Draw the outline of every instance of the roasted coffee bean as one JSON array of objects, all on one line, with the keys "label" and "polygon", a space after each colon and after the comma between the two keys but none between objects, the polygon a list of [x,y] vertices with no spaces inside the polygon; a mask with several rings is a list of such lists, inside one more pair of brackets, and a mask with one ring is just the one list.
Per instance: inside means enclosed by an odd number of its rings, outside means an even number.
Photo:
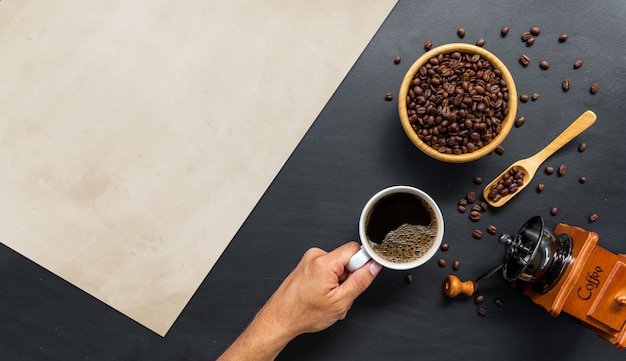
[{"label": "roasted coffee bean", "polygon": [[460,261],[456,260],[455,260],[452,265],[452,269],[456,271],[457,270],[460,268]]},{"label": "roasted coffee bean", "polygon": [[411,274],[407,274],[405,277],[406,282],[408,283],[412,283],[413,281],[413,276]]},{"label": "roasted coffee bean", "polygon": [[539,98],[540,94],[536,92],[532,94],[531,98],[534,102],[535,101]]},{"label": "roasted coffee bean", "polygon": [[470,214],[470,218],[472,221],[476,221],[480,220],[481,216],[481,212],[479,211],[471,211]]},{"label": "roasted coffee bean", "polygon": [[586,143],[582,142],[584,143],[581,143],[578,147],[578,152],[583,152],[585,151],[587,147]]},{"label": "roasted coffee bean", "polygon": [[427,145],[444,154],[464,154],[473,152],[485,146],[495,139],[502,129],[502,122],[508,114],[508,89],[500,71],[480,55],[460,52],[452,52],[433,57],[416,72],[407,95],[407,113],[411,126],[419,138]]},{"label": "roasted coffee bean", "polygon": [[432,41],[426,41],[424,45],[425,50],[429,50],[431,49],[433,45]]},{"label": "roasted coffee bean", "polygon": [[531,27],[530,32],[533,36],[537,36],[539,35],[541,31],[540,27],[536,26],[532,26],[534,27]]},{"label": "roasted coffee bean", "polygon": [[590,89],[591,94],[595,95],[598,92],[599,88],[599,84],[597,83],[593,83]]},{"label": "roasted coffee bean", "polygon": [[474,177],[473,178],[473,183],[477,185],[483,184],[482,183],[483,179],[481,177],[477,176],[476,176]]},{"label": "roasted coffee bean", "polygon": [[539,183],[541,184],[538,184],[537,188],[537,192],[542,192],[544,190],[545,186],[543,183]]},{"label": "roasted coffee bean", "polygon": [[475,239],[479,239],[482,238],[483,234],[484,233],[480,230],[477,229],[473,231],[473,236]]},{"label": "roasted coffee bean", "polygon": [[568,34],[561,34],[559,37],[558,41],[562,43],[565,42],[568,38]]},{"label": "roasted coffee bean", "polygon": [[500,32],[501,36],[503,37],[507,35],[509,31],[510,30],[508,26],[503,26],[503,27]]},{"label": "roasted coffee bean", "polygon": [[495,235],[497,232],[497,228],[493,225],[489,225],[487,228],[487,232],[493,235]]},{"label": "roasted coffee bean", "polygon": [[449,244],[445,243],[442,243],[440,247],[440,250],[445,252],[446,251],[449,249]]},{"label": "roasted coffee bean", "polygon": [[570,89],[571,83],[569,79],[565,79],[562,84],[562,88],[564,91],[568,91]]},{"label": "roasted coffee bean", "polygon": [[586,183],[587,180],[586,177],[583,176],[579,178],[579,183],[583,184]]},{"label": "roasted coffee bean", "polygon": [[485,299],[483,295],[477,295],[474,300],[475,304],[480,304],[484,302],[484,298]]},{"label": "roasted coffee bean", "polygon": [[502,307],[504,306],[504,302],[501,299],[497,298],[496,300],[495,298],[495,303],[498,307]]},{"label": "roasted coffee bean", "polygon": [[553,207],[552,209],[551,207],[550,214],[554,216],[555,215],[558,213],[558,209],[557,207]]},{"label": "roasted coffee bean", "polygon": [[482,201],[480,204],[480,208],[482,212],[484,212],[488,210],[488,204],[486,202]]},{"label": "roasted coffee bean", "polygon": [[465,213],[466,211],[466,207],[461,205],[458,205],[457,210],[461,213]]},{"label": "roasted coffee bean", "polygon": [[574,64],[574,69],[578,69],[578,68],[582,67],[583,63],[583,61],[581,60],[577,60]]},{"label": "roasted coffee bean", "polygon": [[527,66],[530,63],[531,59],[528,55],[522,55],[519,60],[520,62],[523,66]]},{"label": "roasted coffee bean", "polygon": [[545,169],[545,173],[549,175],[553,174],[554,172],[554,168],[551,166],[547,166]]},{"label": "roasted coffee bean", "polygon": [[469,204],[470,203],[474,203],[476,200],[476,193],[474,192],[468,192],[466,198]]},{"label": "roasted coffee bean", "polygon": [[517,127],[521,127],[525,122],[526,120],[525,116],[519,116],[515,121],[514,125]]},{"label": "roasted coffee bean", "polygon": [[471,207],[471,211],[475,211],[482,212],[482,208],[481,208],[480,204],[476,204]]},{"label": "roasted coffee bean", "polygon": [[445,267],[447,263],[445,259],[444,258],[440,258],[438,261],[438,265],[441,267]]},{"label": "roasted coffee bean", "polygon": [[527,42],[529,38],[530,39],[532,37],[530,32],[524,32],[521,37],[521,39],[523,42]]},{"label": "roasted coffee bean", "polygon": [[529,98],[530,97],[526,94],[521,94],[520,96],[520,100],[523,104],[524,103],[528,102]]},{"label": "roasted coffee bean", "polygon": [[548,61],[544,60],[543,59],[540,63],[540,68],[544,70],[546,70],[550,67],[550,63]]},{"label": "roasted coffee bean", "polygon": [[505,154],[504,153],[504,147],[503,147],[500,145],[498,145],[495,149],[495,153],[499,155]]},{"label": "roasted coffee bean", "polygon": [[484,38],[481,38],[477,40],[475,44],[476,44],[476,46],[482,47],[486,44],[484,43],[486,42]]},{"label": "roasted coffee bean", "polygon": [[533,43],[534,45],[535,39],[534,37],[530,37],[526,42],[527,47],[528,46],[531,46]]},{"label": "roasted coffee bean", "polygon": [[564,164],[563,164],[559,166],[558,171],[558,175],[562,176],[566,173],[567,169],[567,166]]},{"label": "roasted coffee bean", "polygon": [[589,222],[594,222],[598,219],[598,215],[595,213],[594,213],[590,215],[588,219]]},{"label": "roasted coffee bean", "polygon": [[385,100],[389,101],[393,100],[393,94],[391,93],[386,93],[385,98]]},{"label": "roasted coffee bean", "polygon": [[457,34],[460,38],[464,38],[465,34],[466,33],[464,28],[461,27],[457,29]]},{"label": "roasted coffee bean", "polygon": [[477,312],[479,316],[484,317],[487,315],[487,310],[484,308],[479,308]]},{"label": "roasted coffee bean", "polygon": [[462,206],[467,206],[468,202],[466,198],[463,198],[459,200],[458,204]]},{"label": "roasted coffee bean", "polygon": [[400,56],[396,56],[394,59],[394,63],[397,64],[399,64],[401,62],[401,58]]},{"label": "roasted coffee bean", "polygon": [[499,179],[491,188],[488,193],[488,197],[487,198],[493,201],[496,201],[507,195],[517,192],[519,188],[523,186],[524,182],[524,178],[525,174],[520,167],[514,166]]}]

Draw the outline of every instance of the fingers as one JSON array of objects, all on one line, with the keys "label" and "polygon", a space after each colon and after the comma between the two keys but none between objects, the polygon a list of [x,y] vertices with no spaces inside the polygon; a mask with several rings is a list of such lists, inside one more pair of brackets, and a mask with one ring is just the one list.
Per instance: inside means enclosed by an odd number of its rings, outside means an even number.
[{"label": "fingers", "polygon": [[369,287],[382,268],[382,266],[374,261],[371,260],[362,267],[351,273],[339,287],[339,291],[345,296],[353,300],[357,297]]}]

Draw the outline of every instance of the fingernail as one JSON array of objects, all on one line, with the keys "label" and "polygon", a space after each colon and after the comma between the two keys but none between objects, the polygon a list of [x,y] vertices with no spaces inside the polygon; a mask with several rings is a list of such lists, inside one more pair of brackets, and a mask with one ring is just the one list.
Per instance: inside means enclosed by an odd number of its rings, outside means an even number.
[{"label": "fingernail", "polygon": [[383,266],[374,261],[372,261],[369,267],[370,271],[373,276],[375,276],[379,273]]}]

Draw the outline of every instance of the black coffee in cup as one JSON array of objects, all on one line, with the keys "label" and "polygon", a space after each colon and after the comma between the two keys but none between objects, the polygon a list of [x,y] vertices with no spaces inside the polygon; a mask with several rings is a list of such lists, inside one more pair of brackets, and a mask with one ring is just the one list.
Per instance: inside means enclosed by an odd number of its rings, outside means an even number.
[{"label": "black coffee in cup", "polygon": [[423,255],[432,247],[437,234],[437,218],[433,209],[426,201],[413,194],[405,193],[392,193],[378,200],[368,214],[365,227],[367,239],[374,251],[385,260],[396,263],[406,263],[415,261]]}]

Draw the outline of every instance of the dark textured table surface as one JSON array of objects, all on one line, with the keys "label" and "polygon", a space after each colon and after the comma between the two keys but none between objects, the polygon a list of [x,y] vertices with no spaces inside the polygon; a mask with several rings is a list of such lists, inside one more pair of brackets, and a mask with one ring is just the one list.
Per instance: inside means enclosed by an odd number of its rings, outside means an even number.
[{"label": "dark textured table surface", "polygon": [[[357,222],[362,206],[372,194],[389,185],[408,184],[425,190],[439,203],[445,218],[445,240],[451,249],[435,256],[462,262],[457,274],[462,278],[473,278],[500,261],[503,253],[494,235],[475,240],[471,231],[494,223],[501,232],[515,232],[530,216],[541,215],[548,222],[564,222],[598,232],[601,246],[615,253],[626,253],[624,238],[626,154],[625,87],[626,73],[625,2],[621,0],[501,1],[406,1],[400,0],[192,299],[166,337],[160,337],[7,248],[0,245],[0,360],[213,360],[232,342],[309,247],[316,246],[329,250],[358,237]],[[471,298],[449,300],[442,294],[442,281],[451,271],[450,267],[440,268],[434,260],[411,272],[383,270],[370,288],[354,304],[346,319],[320,333],[300,336],[285,349],[278,359],[311,360],[474,360],[623,360],[626,355],[565,314],[554,318],[496,276],[480,285],[488,315],[480,318]],[[428,39],[436,45],[458,41],[473,43],[482,36],[486,41],[485,48],[497,55],[510,69],[520,94],[540,93],[539,99],[518,105],[518,114],[528,118],[522,127],[514,128],[503,144],[506,152],[466,164],[445,164],[426,157],[408,141],[399,123],[396,103],[383,100],[387,91],[397,94],[400,81],[411,63],[424,52],[423,45]],[[505,207],[488,210],[477,224],[456,210],[458,200],[471,191],[481,191],[472,181],[473,176],[493,177],[515,160],[535,154],[588,108],[597,114],[597,123],[549,159],[545,165],[567,164],[567,173],[561,177],[538,172],[531,185]],[[532,26],[540,26],[541,33],[529,48],[519,38]],[[525,68],[517,61],[522,54],[529,54],[532,63]],[[565,93],[560,86],[565,78],[571,79],[571,89]],[[546,72],[537,65],[542,58],[552,63]],[[504,24],[512,29],[506,38],[498,35]],[[458,26],[467,29],[465,39],[459,39],[456,32]],[[593,96],[589,90],[592,83],[599,83],[599,92]],[[586,220],[591,212],[600,215],[596,223]],[[561,33],[570,35],[565,44],[557,41]],[[588,150],[578,153],[577,145],[585,141]],[[546,184],[543,193],[533,191],[538,183]],[[585,64],[574,71],[573,63],[580,58]],[[495,297],[504,300],[504,307],[494,306]],[[411,284],[404,282],[407,272],[414,276]],[[392,60],[399,54],[403,61],[396,66]],[[552,207],[559,208],[556,217],[549,214]],[[578,182],[579,176],[588,177],[585,185]]]}]

